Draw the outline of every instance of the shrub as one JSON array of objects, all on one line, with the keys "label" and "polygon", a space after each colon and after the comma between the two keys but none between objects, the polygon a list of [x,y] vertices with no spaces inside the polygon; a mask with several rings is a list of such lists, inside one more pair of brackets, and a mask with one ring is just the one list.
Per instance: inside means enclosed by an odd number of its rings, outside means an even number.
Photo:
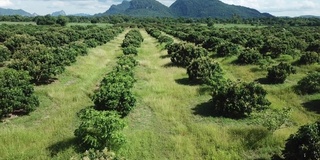
[{"label": "shrub", "polygon": [[10,59],[11,55],[10,49],[9,51],[5,46],[0,45],[0,63],[1,63]]},{"label": "shrub", "polygon": [[296,87],[299,92],[303,94],[307,94],[318,93],[320,92],[320,72],[315,72],[308,74],[308,75],[299,81],[297,87]]},{"label": "shrub", "polygon": [[202,57],[192,61],[190,65],[187,68],[187,73],[191,81],[196,81],[205,82],[209,80],[222,78],[221,77],[222,73],[222,70],[219,64],[220,63],[215,62],[211,59],[206,57]]},{"label": "shrub", "polygon": [[81,120],[80,126],[76,129],[74,133],[83,148],[88,149],[92,149],[90,148],[101,150],[107,147],[108,148],[114,150],[118,149],[126,140],[121,132],[125,125],[124,121],[119,117],[119,115],[114,112],[104,111],[97,111],[93,109],[83,109],[78,114]]},{"label": "shrub", "polygon": [[78,53],[76,54],[81,55],[83,56],[88,54],[87,47],[87,45],[82,42],[72,42],[74,43],[70,43],[69,46],[69,47],[73,49]]},{"label": "shrub", "polygon": [[137,49],[135,48],[137,47],[129,46],[127,47],[125,47],[121,50],[123,50],[123,54],[125,55],[134,54],[132,55],[137,55],[138,53]]},{"label": "shrub", "polygon": [[279,65],[275,66],[272,67],[268,69],[268,71],[267,78],[270,83],[278,84],[279,83],[283,83],[290,74],[295,74],[296,72],[295,68],[290,65],[291,64],[281,62]]},{"label": "shrub", "polygon": [[305,54],[301,56],[299,61],[301,65],[302,64],[307,64],[320,63],[320,54],[315,52],[306,52]]},{"label": "shrub", "polygon": [[158,39],[161,34],[161,31],[160,31],[156,29],[152,28],[150,29],[146,29],[146,30],[148,33],[149,34],[153,37]]},{"label": "shrub", "polygon": [[[208,55],[208,51],[205,49],[201,47],[196,47],[191,44],[181,44],[179,45],[173,45],[172,47],[173,50],[170,49],[170,54],[172,63],[173,63],[176,65],[186,67],[190,65],[192,61],[193,60]],[[168,52],[169,54],[169,51]],[[172,51],[174,52],[171,52]]]},{"label": "shrub", "polygon": [[320,40],[316,40],[312,42],[311,42],[307,48],[306,50],[309,51],[320,53]]},{"label": "shrub", "polygon": [[136,61],[132,55],[124,55],[119,57],[117,63],[116,70],[119,71],[124,70],[122,71],[132,72],[133,68],[137,66],[139,64],[137,60]]},{"label": "shrub", "polygon": [[286,145],[285,143],[285,148],[282,152],[282,153],[286,160],[299,159],[313,160],[320,159],[320,121],[317,121],[316,123],[300,127],[298,131],[294,134],[290,135],[290,136],[287,140]]},{"label": "shrub", "polygon": [[213,91],[211,102],[213,109],[213,114],[233,118],[242,118],[250,115],[254,111],[260,111],[265,109],[271,104],[265,97],[267,93],[261,86],[254,83],[235,83],[228,81],[224,85],[220,85],[220,87]]},{"label": "shrub", "polygon": [[32,85],[30,83],[31,77],[25,72],[18,71],[11,69],[4,69],[6,70],[0,72],[0,88],[1,92],[0,97],[0,118],[7,116],[7,114],[14,112],[16,110],[21,110],[26,113],[29,113],[39,106],[39,102],[37,98],[34,94],[34,89]]},{"label": "shrub", "polygon": [[161,43],[171,44],[175,41],[173,39],[167,36],[163,35],[161,35],[160,37],[159,35],[158,41]]},{"label": "shrub", "polygon": [[130,88],[126,88],[128,84],[119,82],[117,83],[108,83],[105,85],[101,86],[97,92],[96,91],[92,99],[93,100],[95,105],[95,109],[99,110],[103,110],[116,111],[123,117],[127,115],[134,107],[136,102],[136,100],[132,93]]},{"label": "shrub", "polygon": [[87,39],[85,40],[84,41],[84,42],[86,45],[87,46],[90,48],[94,48],[98,46],[99,45],[97,40],[93,39]]},{"label": "shrub", "polygon": [[27,45],[22,47],[21,46],[20,50],[16,52],[12,57],[16,59],[8,66],[11,68],[18,70],[28,71],[29,75],[33,78],[33,81],[37,83],[40,82],[45,82],[51,79],[52,77],[53,76],[58,74],[64,71],[65,58],[62,54],[62,57],[59,56],[61,59],[58,59],[57,55],[52,53],[52,50],[51,50],[46,47],[42,45]]},{"label": "shrub", "polygon": [[217,55],[220,57],[224,57],[228,56],[237,55],[239,53],[239,49],[238,45],[232,43],[226,42],[228,43],[224,43],[220,45],[217,49]]},{"label": "shrub", "polygon": [[207,49],[208,50],[212,51],[216,51],[219,46],[223,43],[224,43],[224,40],[220,38],[215,37],[211,37],[206,40],[204,42],[202,46],[202,47]]},{"label": "shrub", "polygon": [[143,38],[140,32],[139,31],[134,29],[135,30],[130,30],[126,35],[124,40],[123,41],[122,45],[121,45],[123,48],[131,46],[138,48],[139,48],[142,42],[143,42]]},{"label": "shrub", "polygon": [[237,62],[240,64],[254,64],[258,63],[261,58],[262,60],[262,55],[257,51],[253,49],[247,49],[245,50],[241,53],[240,54],[238,57]]}]

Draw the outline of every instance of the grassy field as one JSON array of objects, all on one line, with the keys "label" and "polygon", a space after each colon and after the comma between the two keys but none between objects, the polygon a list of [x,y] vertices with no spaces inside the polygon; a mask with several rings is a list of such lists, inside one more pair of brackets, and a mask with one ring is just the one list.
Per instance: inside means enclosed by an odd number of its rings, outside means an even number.
[{"label": "grassy field", "polygon": [[124,37],[125,33],[123,33],[107,44],[90,50],[88,56],[79,57],[76,63],[67,68],[65,72],[57,77],[58,80],[51,84],[36,87],[36,93],[39,97],[40,103],[40,107],[29,115],[12,119],[6,120],[6,122],[0,124],[0,159],[11,159],[15,160],[20,159],[37,159],[41,160],[48,159],[68,159],[77,154],[74,150],[73,141],[74,137],[73,133],[79,122],[76,113],[81,109],[92,105],[89,96],[100,82],[103,77],[112,67],[115,63],[115,57],[123,53],[119,46]]},{"label": "grassy field", "polygon": [[[262,85],[268,92],[268,98],[272,103],[272,108],[278,108],[288,107],[292,108],[291,118],[293,126],[282,128],[273,133],[266,132],[265,128],[250,124],[248,120],[234,120],[226,118],[214,117],[209,115],[210,100],[211,96],[207,93],[200,92],[202,86],[189,84],[186,69],[172,66],[164,46],[158,44],[156,39],[149,36],[145,31],[141,30],[144,40],[136,58],[141,63],[135,70],[137,82],[134,88],[134,93],[137,98],[137,106],[125,119],[128,125],[124,131],[127,142],[117,153],[127,159],[150,159],[154,160],[173,159],[181,159],[185,160],[204,159],[230,160],[239,159],[269,159],[272,154],[280,151],[289,135],[295,132],[299,126],[320,119],[319,110],[315,106],[319,104],[320,94],[308,96],[300,96],[294,93],[292,88],[309,70],[320,70],[320,65],[298,68],[298,74],[290,76],[284,85]],[[89,96],[99,83],[102,78],[115,64],[115,57],[122,53],[120,46],[126,32],[124,32],[114,40],[102,46],[90,50],[88,56],[82,57],[62,74],[58,76],[58,80],[52,84],[36,87],[36,92],[40,99],[41,105],[36,111],[27,116],[10,119],[0,125],[0,159],[69,159],[80,154],[75,150],[73,132],[78,125],[79,121],[75,114],[81,109],[92,105]],[[253,81],[265,77],[266,71],[260,69],[256,66],[235,66],[233,62],[235,57],[223,59],[216,59],[221,63],[227,78],[234,80]]]},{"label": "grassy field", "polygon": [[[268,133],[264,128],[253,125],[249,125],[247,120],[235,120],[208,116],[208,110],[210,95],[199,93],[200,86],[192,85],[188,83],[186,69],[171,66],[170,60],[167,56],[166,50],[162,50],[163,46],[157,45],[157,41],[142,31],[145,41],[140,50],[138,58],[141,64],[136,71],[138,82],[135,88],[135,92],[139,99],[139,103],[133,113],[129,115],[128,120],[129,125],[126,131],[128,142],[124,148],[120,151],[121,155],[129,159],[269,159],[273,153],[280,151],[289,135],[297,130],[298,126],[315,121],[320,118],[316,111],[309,110],[304,107],[304,104],[312,99],[319,99],[320,95],[306,96],[302,97],[297,95],[293,92],[292,87],[297,81],[303,77],[308,70],[312,70],[319,67],[318,65],[312,66],[307,69],[298,69],[298,74],[290,77],[284,85],[263,85],[265,89],[269,92],[268,98],[272,103],[271,108],[279,109],[285,107],[293,108],[290,117],[294,126],[282,128],[273,133]],[[259,78],[265,77],[266,71],[259,71],[256,66],[233,66],[234,57],[226,59],[219,59],[225,72],[227,77],[233,80],[254,81]]]}]

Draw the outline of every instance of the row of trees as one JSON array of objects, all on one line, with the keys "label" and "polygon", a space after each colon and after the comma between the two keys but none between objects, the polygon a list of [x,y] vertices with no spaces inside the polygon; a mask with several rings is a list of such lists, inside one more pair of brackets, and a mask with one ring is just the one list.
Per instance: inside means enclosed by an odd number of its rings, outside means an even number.
[{"label": "row of trees", "polygon": [[[238,118],[249,117],[252,112],[259,112],[267,109],[271,103],[266,99],[267,92],[259,85],[255,83],[233,82],[229,80],[225,80],[222,75],[222,71],[218,64],[209,58],[210,53],[205,51],[199,52],[195,52],[195,48],[202,48],[192,45],[194,44],[173,44],[168,47],[168,53],[170,56],[173,63],[178,66],[187,67],[187,71],[190,80],[201,80],[202,84],[208,84],[212,86],[212,99],[209,101],[212,106],[212,115],[233,118]],[[283,159],[320,159],[320,146],[318,145],[320,134],[319,121],[313,124],[302,126],[297,133],[291,135],[287,140],[285,148],[282,152]],[[267,80],[271,83],[283,83],[288,76],[296,73],[296,69],[288,63],[281,62],[280,64],[268,68]],[[320,85],[319,72],[314,72],[309,74],[304,78],[298,82],[297,89],[299,92],[305,94],[320,93]],[[281,126],[287,121],[288,117],[287,111],[280,111],[276,113],[263,112],[261,115],[268,113],[267,119],[263,119],[263,122],[258,124],[267,127],[270,131],[274,131]],[[240,53],[236,62],[242,64],[257,64],[265,55],[255,51],[255,48],[246,48],[239,52]],[[316,48],[313,41],[306,50],[306,54],[302,55],[298,62],[309,64],[318,63],[318,53],[315,48]],[[215,51],[218,56],[227,55],[226,53],[230,53],[230,55],[235,55],[239,48],[232,43],[230,48],[220,44]],[[313,47],[312,51],[309,50]]]},{"label": "row of trees", "polygon": [[[124,29],[118,28],[85,27],[80,30],[76,27],[72,28],[52,27],[39,27],[35,26],[21,27],[18,26],[16,31],[8,34],[12,36],[2,36],[4,46],[0,46],[0,49],[4,53],[1,57],[2,62],[10,60],[7,67],[18,70],[27,71],[32,78],[32,81],[36,83],[49,82],[52,78],[54,76],[63,72],[65,67],[75,62],[78,55],[87,55],[87,48],[95,47],[111,40],[115,36]],[[37,31],[34,29],[40,29]]]},{"label": "row of trees", "polygon": [[212,98],[210,103],[212,104],[212,115],[215,115],[233,118],[241,118],[249,116],[252,112],[257,111],[261,111],[267,108],[271,104],[265,97],[267,93],[260,85],[254,83],[234,82],[227,80],[223,78],[223,71],[218,62],[216,62],[212,59],[208,57],[208,51],[200,47],[197,47],[191,44],[179,43],[181,44],[174,43],[168,47],[168,53],[171,57],[172,63],[179,66],[186,67],[188,76],[190,81],[202,84],[207,84],[212,86]]},{"label": "row of trees", "polygon": [[153,37],[157,39],[160,44],[165,44],[165,47],[168,48],[168,46],[172,44],[175,41],[172,38],[166,35],[163,35],[161,31],[155,28],[146,28],[147,33]]},{"label": "row of trees", "polygon": [[[87,55],[88,45],[84,43],[87,40],[92,40],[99,44],[105,43],[124,30],[119,28],[82,27],[83,30],[78,30],[78,28],[71,28],[40,26],[1,25],[0,28],[5,30],[0,35],[0,53],[0,62],[6,69],[0,72],[0,86],[1,90],[0,101],[0,118],[7,117],[10,113],[21,114],[27,114],[34,110],[39,104],[38,98],[34,94],[34,87],[33,83],[37,84],[50,82],[54,76],[63,72],[66,66],[68,66],[75,62],[77,56]],[[96,31],[94,37],[91,33],[91,31]]]},{"label": "row of trees", "polygon": [[189,26],[182,24],[180,26],[174,25],[164,24],[157,27],[165,32],[181,39],[182,40],[194,43],[214,52],[216,56],[223,57],[237,55],[239,64],[255,64],[259,62],[259,60],[269,57],[274,58],[272,59],[278,58],[283,55],[289,55],[295,57],[301,57],[299,62],[302,64],[319,63],[319,48],[320,44],[318,39],[320,34],[312,34],[320,32],[318,27],[299,28],[291,27],[286,28],[280,27],[250,28],[234,28],[230,29],[214,28],[201,25],[193,25]]},{"label": "row of trees", "polygon": [[270,27],[260,28],[234,28],[227,30],[222,28],[220,29],[212,28],[201,25],[186,26],[186,25],[176,26],[165,25],[160,28],[165,32],[186,41],[194,43],[201,48],[202,47],[210,51],[209,56],[225,57],[228,56],[237,56],[236,64],[242,65],[253,64],[259,64],[263,69],[267,68],[268,73],[266,76],[267,83],[273,84],[284,83],[287,77],[291,74],[296,74],[296,69],[289,63],[282,63],[271,66],[269,66],[282,56],[288,56],[297,59],[293,64],[302,65],[320,64],[320,44],[318,39],[320,35],[318,34],[310,34],[319,31],[319,28],[315,27],[303,28],[304,29],[291,27],[285,28]]},{"label": "row of trees", "polygon": [[[121,132],[125,125],[123,118],[129,114],[131,110],[135,107],[136,99],[132,93],[132,89],[136,80],[134,77],[134,69],[138,64],[131,53],[130,55],[123,55],[118,58],[117,64],[111,72],[107,74],[101,82],[98,91],[97,89],[92,97],[94,103],[93,107],[80,111],[79,114],[81,121],[79,128],[75,130],[74,134],[79,140],[84,148],[87,149],[101,150],[105,148],[112,150],[118,150],[125,141],[123,134]],[[136,40],[141,42],[142,37],[139,31],[135,30],[132,30],[127,33],[126,38],[129,37],[132,41],[131,45],[136,44]]]}]

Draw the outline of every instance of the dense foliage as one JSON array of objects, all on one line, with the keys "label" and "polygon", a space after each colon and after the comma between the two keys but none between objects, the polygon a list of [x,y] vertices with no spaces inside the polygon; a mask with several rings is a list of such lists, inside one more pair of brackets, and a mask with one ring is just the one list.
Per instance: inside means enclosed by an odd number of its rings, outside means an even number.
[{"label": "dense foliage", "polygon": [[11,57],[11,53],[7,48],[7,47],[0,45],[0,64],[5,61],[9,60]]},{"label": "dense foliage", "polygon": [[25,72],[18,71],[11,69],[7,69],[5,70],[0,72],[0,92],[1,90],[0,99],[0,118],[2,118],[15,111],[19,111],[27,114],[34,110],[39,106],[39,102],[37,97],[34,94],[34,90],[33,85],[30,84],[31,77],[30,79],[29,75]]},{"label": "dense foliage", "polygon": [[287,140],[285,147],[285,148],[282,153],[286,160],[299,159],[304,159],[313,160],[320,159],[320,121],[318,121],[312,124],[306,125],[305,125],[299,128],[298,132],[294,134],[290,135],[290,136]]},{"label": "dense foliage", "polygon": [[320,93],[320,72],[315,72],[308,74],[308,75],[299,81],[297,87],[296,87],[299,92],[303,94],[307,94]]},{"label": "dense foliage", "polygon": [[74,133],[77,138],[82,146],[87,149],[94,148],[92,149],[97,149],[101,150],[105,148],[114,149],[118,148],[123,144],[125,140],[123,135],[121,132],[125,125],[124,121],[120,117],[116,112],[103,111],[103,112],[92,109],[85,109],[77,113],[81,120],[80,126],[76,129]]},{"label": "dense foliage", "polygon": [[294,74],[296,73],[296,69],[294,67],[287,63],[283,63],[281,62],[280,64],[276,66],[272,66],[272,67],[268,69],[268,73],[267,76],[268,82],[276,84],[280,83],[284,83],[284,82],[286,79],[290,74]]},{"label": "dense foliage", "polygon": [[256,64],[262,59],[262,55],[257,51],[253,49],[245,49],[245,50],[241,52],[237,59],[237,63],[242,64]]},{"label": "dense foliage", "polygon": [[130,30],[126,35],[124,40],[123,41],[122,46],[123,48],[131,46],[136,48],[140,47],[141,43],[143,42],[143,38],[140,32],[138,31],[140,30],[133,29],[135,30]]},{"label": "dense foliage", "polygon": [[239,83],[227,82],[220,86],[213,91],[211,102],[212,108],[212,114],[226,117],[235,118],[242,118],[248,116],[255,111],[260,111],[265,109],[271,104],[266,98],[267,93],[261,86],[254,83]]},{"label": "dense foliage", "polygon": [[204,57],[200,57],[192,61],[190,65],[187,68],[187,73],[189,77],[189,80],[197,82],[199,81],[202,82],[206,82],[212,80],[217,80],[221,78],[222,78],[222,70],[219,64],[211,59],[211,58]]},{"label": "dense foliage", "polygon": [[8,31],[9,35],[4,33],[1,39],[5,47],[1,46],[0,50],[3,54],[0,57],[0,62],[12,60],[8,63],[8,67],[18,70],[27,71],[32,78],[32,81],[36,83],[50,82],[53,77],[63,72],[65,67],[70,65],[76,61],[76,57],[80,55],[87,55],[87,47],[94,47],[98,45],[101,45],[109,41],[115,36],[123,30],[121,28],[113,27],[115,28],[108,27],[104,28],[95,26],[74,26],[70,27],[50,26],[31,26],[9,25],[1,25],[0,29]]},{"label": "dense foliage", "polygon": [[208,55],[208,51],[204,49],[199,47],[195,47],[194,45],[190,44],[180,43],[182,44],[173,44],[169,46],[168,47],[168,54],[170,55],[172,63],[176,65],[186,67],[190,65],[192,61],[193,60],[199,58],[203,56],[207,56]]},{"label": "dense foliage", "polygon": [[310,64],[319,63],[320,65],[320,51],[319,53],[315,52],[305,52],[307,53],[303,54],[299,60],[300,63],[303,64]]}]

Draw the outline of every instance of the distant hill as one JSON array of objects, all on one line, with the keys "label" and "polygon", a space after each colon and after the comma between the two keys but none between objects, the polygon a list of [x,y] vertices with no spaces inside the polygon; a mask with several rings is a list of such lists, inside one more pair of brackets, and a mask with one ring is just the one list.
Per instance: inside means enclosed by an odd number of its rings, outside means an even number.
[{"label": "distant hill", "polygon": [[57,11],[52,13],[51,16],[66,16],[66,15],[65,11],[61,10],[62,11]]},{"label": "distant hill", "polygon": [[120,4],[118,5],[113,5],[109,8],[110,9],[106,11],[105,14],[109,15],[122,14],[130,7],[130,2],[125,0]]},{"label": "distant hill", "polygon": [[222,2],[218,0],[176,0],[170,7],[171,11],[175,16],[182,17],[205,18],[203,17],[225,18],[230,18],[234,16],[235,15],[237,15],[243,18],[250,18],[265,17],[269,17],[272,15],[268,14],[263,14],[258,11],[257,10],[245,7],[233,5],[229,5]]},{"label": "distant hill", "polygon": [[23,10],[19,9],[18,10],[12,9],[8,9],[0,8],[0,15],[14,15],[29,16],[33,16],[33,15]]},{"label": "distant hill", "polygon": [[216,18],[230,18],[235,15],[239,16],[243,18],[251,18],[270,17],[274,17],[267,13],[261,13],[254,9],[246,7],[226,4],[218,0],[176,0],[170,7],[170,8],[166,6],[155,0],[134,0],[130,1],[124,0],[121,4],[117,5],[113,5],[104,13],[97,15],[110,15],[119,14],[132,16],[147,17],[176,17],[199,18],[205,18],[209,17]]},{"label": "distant hill", "polygon": [[155,0],[134,0],[130,1],[130,6],[125,12],[125,14],[129,15],[140,16],[149,16],[156,17],[154,16],[161,17],[171,17],[172,15],[169,8],[161,3]]},{"label": "distant hill", "polygon": [[121,4],[117,5],[113,5],[104,13],[99,15],[112,15],[117,14],[128,15],[138,17],[172,17],[172,15],[169,8],[161,3],[155,0],[134,0],[130,1],[123,1]]}]

